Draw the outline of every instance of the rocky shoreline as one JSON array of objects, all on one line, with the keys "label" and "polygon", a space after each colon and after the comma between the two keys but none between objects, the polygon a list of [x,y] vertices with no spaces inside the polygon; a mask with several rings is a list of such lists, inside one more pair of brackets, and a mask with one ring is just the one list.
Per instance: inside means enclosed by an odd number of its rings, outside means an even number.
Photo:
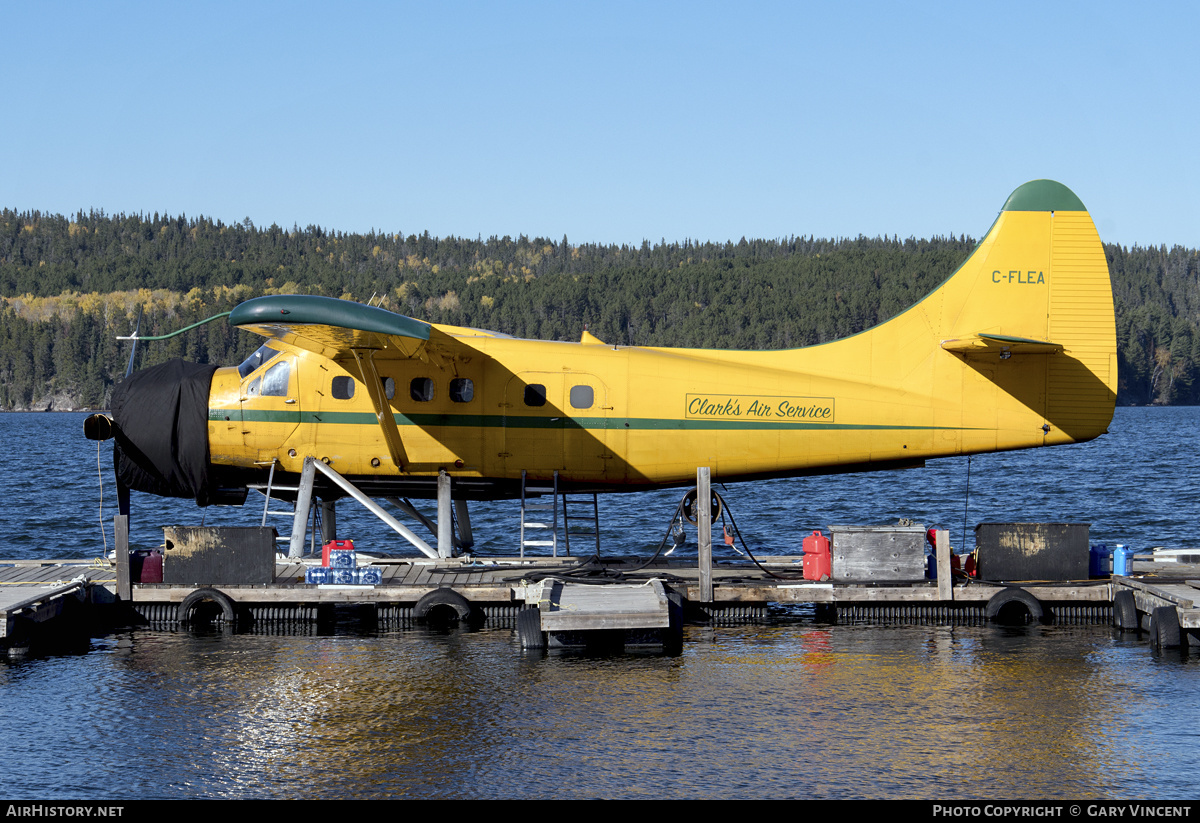
[{"label": "rocky shoreline", "polygon": [[64,393],[60,393],[40,398],[25,407],[0,408],[0,412],[88,412],[97,410],[80,402],[78,398],[72,395]]}]

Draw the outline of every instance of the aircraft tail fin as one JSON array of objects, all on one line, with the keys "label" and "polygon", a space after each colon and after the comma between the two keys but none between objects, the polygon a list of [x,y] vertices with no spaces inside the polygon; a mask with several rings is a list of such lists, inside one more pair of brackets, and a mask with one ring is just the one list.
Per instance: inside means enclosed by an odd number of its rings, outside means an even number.
[{"label": "aircraft tail fin", "polygon": [[[1033,413],[1044,418],[1045,443],[1086,440],[1105,432],[1111,421],[1117,386],[1116,338],[1112,291],[1105,253],[1092,220],[1079,198],[1064,185],[1048,180],[1034,180],[1013,191],[985,238],[958,271],[916,308],[921,308],[941,339],[939,347],[1001,390],[997,395],[997,428],[1005,428],[1005,413],[1014,422]],[[963,385],[964,404],[970,402],[970,374]]]}]

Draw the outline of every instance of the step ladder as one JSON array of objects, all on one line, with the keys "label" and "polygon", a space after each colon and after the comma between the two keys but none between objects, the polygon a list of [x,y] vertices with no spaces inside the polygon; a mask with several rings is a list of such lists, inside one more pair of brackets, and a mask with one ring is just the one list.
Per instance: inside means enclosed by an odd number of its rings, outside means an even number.
[{"label": "step ladder", "polygon": [[[282,485],[274,484],[273,479],[277,463],[274,459],[271,463],[266,485],[258,484],[250,484],[247,488],[252,488],[264,496],[264,508],[260,525],[265,527],[268,523],[268,518],[272,516],[279,517],[284,517],[294,520],[295,514],[295,503],[293,502],[290,509],[283,510],[270,508],[273,502],[286,505],[286,502],[272,497],[273,491],[290,492],[298,492],[300,487],[293,485]],[[320,531],[320,506],[313,506],[313,537],[309,552],[316,552],[315,542],[316,536]],[[277,531],[276,544],[288,544],[291,536],[279,536]]]},{"label": "step ladder", "polygon": [[[591,493],[590,507],[585,495],[577,495],[573,501],[565,491],[559,493],[559,473],[554,471],[551,485],[529,485],[527,472],[523,470],[522,474],[520,551],[523,558],[525,548],[550,548],[552,556],[557,557],[559,529],[559,500],[561,495],[562,529],[566,556],[572,555],[571,539],[592,541],[594,553],[599,554],[600,544],[600,534],[597,493]],[[549,530],[549,539],[540,539],[526,536],[526,530]],[[549,495],[549,501],[531,502],[530,495]],[[570,513],[572,506],[577,513],[573,518]],[[530,512],[536,512],[531,520]]]},{"label": "step ladder", "polygon": [[[591,493],[590,509],[585,495],[579,495],[575,500],[571,500],[565,490],[562,494],[562,503],[564,527],[564,538],[567,555],[572,555],[571,541],[572,537],[587,542],[589,537],[594,544],[594,553],[599,556],[600,548],[600,531],[598,509],[598,497],[595,492]],[[579,513],[572,518],[570,511],[572,504]],[[572,522],[577,524],[572,528]]]},{"label": "step ladder", "polygon": [[[550,548],[553,557],[557,557],[558,533],[558,471],[554,472],[551,486],[528,486],[526,469],[521,471],[520,557],[524,557],[526,548]],[[549,539],[531,539],[526,536],[527,530],[536,531],[549,530]],[[550,495],[550,502],[531,502],[528,495]],[[531,511],[539,519],[530,520]],[[548,519],[543,513],[549,513]]]}]

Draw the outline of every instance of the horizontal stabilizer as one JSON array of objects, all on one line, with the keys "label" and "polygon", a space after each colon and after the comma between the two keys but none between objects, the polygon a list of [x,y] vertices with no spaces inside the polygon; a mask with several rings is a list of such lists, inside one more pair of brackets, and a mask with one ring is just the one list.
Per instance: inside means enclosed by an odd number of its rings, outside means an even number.
[{"label": "horizontal stabilizer", "polygon": [[1050,342],[1020,337],[982,333],[961,338],[949,339],[941,341],[941,348],[947,351],[964,354],[970,353],[983,354],[991,353],[1030,354],[1055,354],[1064,351],[1064,346]]}]

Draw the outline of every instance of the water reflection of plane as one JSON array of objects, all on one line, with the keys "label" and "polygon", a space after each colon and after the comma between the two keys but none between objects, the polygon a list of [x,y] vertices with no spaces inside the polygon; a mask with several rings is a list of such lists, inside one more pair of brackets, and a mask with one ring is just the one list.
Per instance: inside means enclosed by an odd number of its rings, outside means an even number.
[{"label": "water reflection of plane", "polygon": [[316,496],[334,500],[348,492],[332,481],[341,478],[368,497],[442,497],[460,500],[519,497],[524,482],[556,483],[559,490],[634,490],[690,483],[701,465],[720,481],[914,466],[929,458],[1077,442],[1105,433],[1112,416],[1117,378],[1113,302],[1105,255],[1092,221],[1080,200],[1062,184],[1040,179],[1017,188],[976,250],[949,279],[909,310],[869,330],[828,344],[778,351],[674,349],[609,345],[585,331],[579,343],[525,340],[476,329],[427,323],[370,306],[315,296],[266,296],[247,301],[231,312],[230,323],[268,338],[241,366],[221,368],[175,361],[134,374],[114,390],[111,421],[91,421],[88,436],[116,435],[115,464],[123,488],[196,499],[201,504],[244,500],[247,487],[271,482],[296,487],[308,459],[326,472],[315,477]]}]

